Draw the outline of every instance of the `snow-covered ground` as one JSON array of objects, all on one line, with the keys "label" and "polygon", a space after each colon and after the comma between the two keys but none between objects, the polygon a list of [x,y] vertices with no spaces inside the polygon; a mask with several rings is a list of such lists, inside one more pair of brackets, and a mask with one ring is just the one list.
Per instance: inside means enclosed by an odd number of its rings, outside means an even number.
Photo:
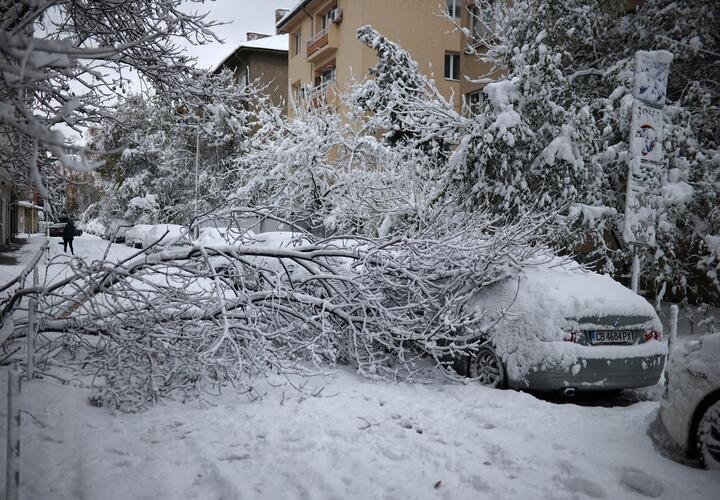
[{"label": "snow-covered ground", "polygon": [[22,467],[23,498],[86,499],[213,499],[260,498],[264,499],[475,498],[624,498],[711,499],[720,492],[720,474],[694,469],[661,456],[646,433],[656,415],[658,404],[654,401],[613,408],[553,404],[520,392],[488,389],[477,385],[417,385],[373,383],[343,369],[332,376],[311,381],[312,387],[325,387],[320,396],[301,399],[293,387],[278,379],[276,387],[262,383],[266,398],[251,403],[246,397],[228,391],[209,406],[168,402],[141,414],[112,414],[109,410],[88,405],[88,390],[46,379],[25,384],[23,394]]},{"label": "snow-covered ground", "polygon": [[[620,407],[555,404],[521,392],[493,390],[474,384],[407,385],[370,382],[346,368],[322,378],[311,379],[300,394],[287,379],[260,380],[255,388],[266,396],[255,402],[228,389],[220,397],[209,397],[207,405],[167,401],[140,414],[119,414],[89,405],[87,383],[61,371],[55,373],[72,381],[67,385],[49,377],[23,384],[21,499],[253,499],[300,499],[549,498],[659,498],[692,500],[718,498],[720,474],[688,467],[663,456],[647,433],[656,422],[659,402],[647,401]],[[75,240],[75,254],[90,260],[101,258],[108,244],[95,236],[85,235]],[[52,242],[49,281],[64,275],[70,258],[62,255],[62,247]],[[5,374],[0,372],[0,438],[5,431]],[[121,245],[112,245],[108,255],[113,259],[124,259],[137,251]],[[320,395],[305,397],[321,389]]]},{"label": "snow-covered ground", "polygon": [[0,285],[5,284],[19,276],[41,247],[45,237],[40,234],[34,234],[32,235],[25,235],[27,240],[22,246],[14,247],[8,251],[1,252],[2,260],[0,266]]}]

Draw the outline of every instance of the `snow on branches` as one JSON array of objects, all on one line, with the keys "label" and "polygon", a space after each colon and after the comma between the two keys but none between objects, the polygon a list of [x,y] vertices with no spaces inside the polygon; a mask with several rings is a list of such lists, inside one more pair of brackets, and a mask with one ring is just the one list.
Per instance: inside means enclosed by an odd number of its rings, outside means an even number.
[{"label": "snow on branches", "polygon": [[[337,363],[353,365],[362,375],[383,379],[422,380],[433,367],[452,377],[445,364],[457,351],[470,352],[489,338],[478,326],[482,316],[468,310],[465,303],[478,289],[498,281],[545,251],[536,237],[539,228],[553,222],[547,215],[529,216],[514,225],[479,214],[447,216],[445,227],[431,226],[410,237],[385,239],[353,238],[319,238],[307,233],[264,234],[223,232],[225,236],[202,242],[182,238],[173,246],[148,250],[117,264],[99,261],[77,268],[72,276],[46,287],[41,304],[43,331],[60,331],[61,335],[49,335],[41,350],[64,352],[63,363],[95,375],[93,402],[135,412],[163,397],[197,398],[228,384],[253,395],[253,379],[274,370],[310,374]],[[210,215],[214,221],[243,217],[242,210],[227,208]]]},{"label": "snow on branches", "polygon": [[[473,191],[494,198],[506,209],[516,200],[539,196],[543,206],[556,208],[561,204],[576,203],[623,212],[628,152],[627,140],[632,102],[633,54],[638,50],[669,50],[675,54],[670,72],[664,145],[666,170],[662,191],[662,209],[658,224],[658,249],[642,271],[652,279],[648,284],[658,294],[667,288],[677,297],[691,296],[691,300],[717,300],[719,288],[711,284],[715,263],[705,237],[720,233],[717,209],[718,192],[718,90],[719,17],[715,2],[707,0],[682,4],[668,0],[649,0],[628,11],[626,3],[583,0],[560,2],[515,1],[511,3],[476,0],[470,11],[485,28],[471,34],[468,50],[504,72],[504,79],[515,87],[510,101],[518,115],[493,127],[514,144],[497,140],[491,129],[502,113],[492,97],[485,88],[486,101],[478,105],[474,139],[468,141],[467,161],[454,166],[467,168],[464,175],[471,179],[478,173]],[[583,233],[596,249],[589,258],[600,258],[609,272],[627,265],[627,253],[618,250],[608,233],[619,221],[619,217],[597,220]],[[568,241],[568,246],[588,241]]]},{"label": "snow on branches", "polygon": [[134,0],[119,2],[114,0],[21,2],[0,1],[0,57],[2,73],[0,84],[0,130],[4,143],[17,145],[14,149],[2,148],[8,154],[7,163],[18,176],[29,173],[35,188],[46,197],[37,164],[38,150],[49,152],[67,167],[79,170],[93,169],[98,165],[82,145],[68,144],[56,126],[62,124],[80,134],[107,117],[112,102],[127,91],[129,81],[128,72],[136,72],[160,96],[170,100],[178,100],[192,108],[202,104],[206,93],[193,68],[193,61],[177,41],[182,38],[198,45],[218,40],[210,29],[218,23],[207,20],[205,14],[185,12],[182,0]]}]

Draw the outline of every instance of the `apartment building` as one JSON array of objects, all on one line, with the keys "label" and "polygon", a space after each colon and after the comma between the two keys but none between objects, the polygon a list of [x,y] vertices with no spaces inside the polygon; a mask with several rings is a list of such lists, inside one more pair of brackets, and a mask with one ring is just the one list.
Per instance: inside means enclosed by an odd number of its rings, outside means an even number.
[{"label": "apartment building", "polygon": [[464,99],[474,101],[483,85],[470,82],[466,77],[473,78],[487,74],[490,68],[466,52],[467,39],[444,15],[449,14],[456,24],[476,32],[487,29],[486,25],[470,14],[467,0],[302,0],[277,23],[278,32],[289,34],[290,44],[288,58],[288,99],[289,103],[314,106],[333,101],[335,90],[343,91],[351,81],[362,81],[377,61],[374,51],[360,43],[356,36],[358,28],[369,25],[407,50],[418,63],[420,71],[434,78],[439,91],[459,109]]}]

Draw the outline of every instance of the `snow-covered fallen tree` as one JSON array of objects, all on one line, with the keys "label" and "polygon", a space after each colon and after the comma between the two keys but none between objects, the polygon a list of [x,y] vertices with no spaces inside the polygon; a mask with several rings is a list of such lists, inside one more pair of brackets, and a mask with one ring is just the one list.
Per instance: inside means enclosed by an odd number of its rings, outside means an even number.
[{"label": "snow-covered fallen tree", "polygon": [[143,251],[122,263],[100,261],[76,268],[72,277],[46,287],[41,298],[43,344],[39,351],[59,356],[63,363],[95,376],[93,402],[132,412],[166,395],[195,398],[229,384],[254,396],[253,379],[271,371],[312,373],[337,363],[354,365],[362,375],[382,379],[421,380],[436,370],[454,376],[444,365],[455,351],[476,349],[481,337],[478,327],[481,316],[465,307],[467,299],[480,288],[498,281],[548,250],[536,238],[540,228],[554,222],[552,215],[529,215],[520,222],[509,225],[480,213],[472,215],[446,215],[444,225],[433,225],[410,237],[375,239],[334,237],[327,240],[303,233],[281,233],[279,238],[256,238],[250,231],[231,243],[225,238]]}]

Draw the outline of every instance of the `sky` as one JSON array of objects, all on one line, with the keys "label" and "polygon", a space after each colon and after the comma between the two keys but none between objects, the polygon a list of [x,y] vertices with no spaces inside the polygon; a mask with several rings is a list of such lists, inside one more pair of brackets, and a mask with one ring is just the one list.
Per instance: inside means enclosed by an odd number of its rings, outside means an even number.
[{"label": "sky", "polygon": [[226,43],[201,46],[188,46],[188,53],[198,58],[197,64],[199,67],[210,68],[227,56],[235,47],[246,40],[247,31],[275,35],[275,20],[274,15],[275,9],[283,8],[288,9],[295,4],[297,0],[215,0],[217,1],[193,4],[191,9],[200,12],[209,12],[209,19],[231,23],[217,27],[214,31]]},{"label": "sky", "polygon": [[[201,68],[210,68],[220,62],[236,48],[240,43],[245,42],[247,32],[263,33],[270,35],[275,35],[275,10],[280,8],[289,9],[296,4],[296,0],[205,0],[201,2],[188,2],[184,9],[187,12],[209,13],[207,19],[227,23],[212,30],[224,43],[215,43],[197,46],[183,41],[189,55],[197,58],[197,66]],[[79,144],[84,143],[85,139],[61,122],[53,128],[63,133],[67,139]],[[134,72],[129,72],[124,74],[130,81],[130,91],[138,91],[140,87],[139,80]]]}]

